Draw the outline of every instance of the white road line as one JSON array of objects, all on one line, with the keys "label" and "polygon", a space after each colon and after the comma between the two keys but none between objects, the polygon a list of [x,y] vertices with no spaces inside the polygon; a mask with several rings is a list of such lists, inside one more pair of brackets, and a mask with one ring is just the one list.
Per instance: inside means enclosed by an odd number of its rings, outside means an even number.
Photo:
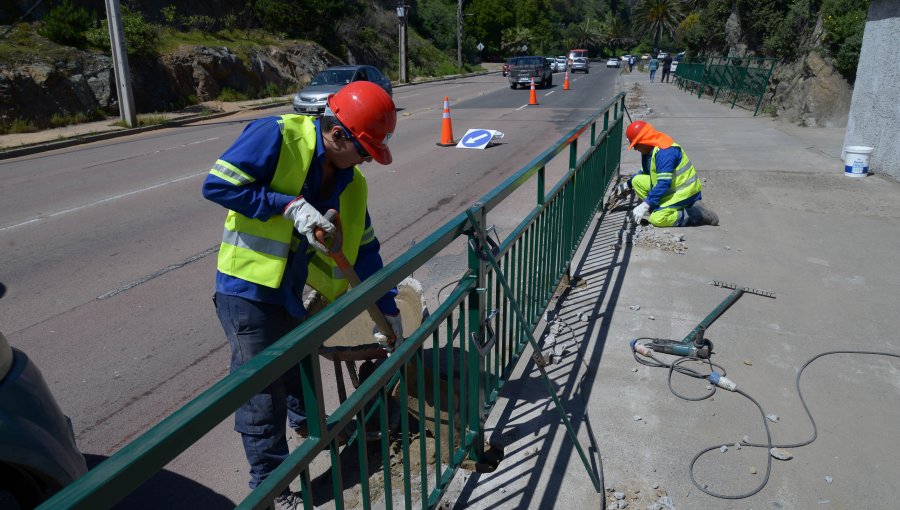
[{"label": "white road line", "polygon": [[524,104],[526,105],[523,105],[516,109],[517,111],[527,107],[528,105],[529,104]]},{"label": "white road line", "polygon": [[556,90],[552,91],[551,91],[545,94],[545,97],[550,95],[554,93],[555,91]]},{"label": "white road line", "polygon": [[90,203],[44,215],[19,223],[0,228],[0,232],[14,229],[51,218],[71,213],[123,198],[159,188],[165,186],[201,176],[205,176],[208,172],[203,172],[181,177],[117,195],[110,196]]}]

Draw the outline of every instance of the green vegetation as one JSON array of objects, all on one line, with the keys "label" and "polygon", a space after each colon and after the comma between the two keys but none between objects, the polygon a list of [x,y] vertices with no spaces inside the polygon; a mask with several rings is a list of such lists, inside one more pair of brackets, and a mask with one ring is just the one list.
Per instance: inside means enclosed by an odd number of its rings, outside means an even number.
[{"label": "green vegetation", "polygon": [[70,0],[64,0],[61,4],[53,8],[44,19],[39,29],[39,33],[45,37],[59,44],[81,48],[87,44],[85,33],[93,25],[93,20],[86,8],[74,6]]}]

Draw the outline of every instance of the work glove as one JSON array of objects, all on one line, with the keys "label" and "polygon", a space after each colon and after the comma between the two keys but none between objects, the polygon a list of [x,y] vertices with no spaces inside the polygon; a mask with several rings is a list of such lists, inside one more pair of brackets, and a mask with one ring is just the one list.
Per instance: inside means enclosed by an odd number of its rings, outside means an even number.
[{"label": "work glove", "polygon": [[650,207],[647,202],[643,202],[632,210],[632,217],[635,223],[639,224],[645,215],[649,214]]},{"label": "work glove", "polygon": [[335,226],[323,217],[324,216],[302,197],[302,196],[298,196],[287,205],[282,213],[284,217],[292,221],[296,230],[301,234],[305,235],[311,245],[316,245],[318,242],[315,237],[315,229],[320,228],[329,234],[335,232]]},{"label": "work glove", "polygon": [[384,314],[387,321],[393,331],[394,339],[390,338],[381,331],[377,324],[374,326],[373,331],[374,337],[377,343],[388,352],[393,352],[398,345],[403,341],[403,328],[400,314],[398,313],[394,315]]}]

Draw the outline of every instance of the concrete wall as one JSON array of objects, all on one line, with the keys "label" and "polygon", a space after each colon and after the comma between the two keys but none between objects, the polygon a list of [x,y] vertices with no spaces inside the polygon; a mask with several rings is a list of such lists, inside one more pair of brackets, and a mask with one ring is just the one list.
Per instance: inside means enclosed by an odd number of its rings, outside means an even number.
[{"label": "concrete wall", "polygon": [[897,0],[872,0],[868,14],[849,115],[844,146],[863,145],[875,148],[869,159],[869,172],[887,175],[900,182],[900,145],[897,134],[900,130],[900,66],[897,59],[897,51],[900,46],[900,4]]}]

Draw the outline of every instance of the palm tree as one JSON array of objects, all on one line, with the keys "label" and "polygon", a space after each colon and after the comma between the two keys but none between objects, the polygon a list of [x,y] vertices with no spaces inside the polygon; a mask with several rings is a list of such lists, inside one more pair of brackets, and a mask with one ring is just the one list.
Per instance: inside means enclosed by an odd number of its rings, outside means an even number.
[{"label": "palm tree", "polygon": [[641,34],[652,32],[654,48],[658,48],[661,36],[664,30],[673,38],[676,29],[684,16],[683,12],[684,2],[680,0],[645,0],[633,11],[633,22]]},{"label": "palm tree", "polygon": [[532,42],[533,36],[532,31],[526,27],[517,26],[503,30],[501,34],[501,48],[506,52],[510,54],[518,54],[522,52],[521,47],[524,45]]},{"label": "palm tree", "polygon": [[621,47],[627,46],[630,41],[630,32],[628,27],[624,20],[610,13],[608,13],[601,26],[601,37],[605,45],[609,46],[614,51]]},{"label": "palm tree", "polygon": [[587,18],[581,22],[572,26],[569,32],[569,37],[575,47],[588,48],[595,46],[600,43],[602,36],[602,28],[597,20],[591,18]]}]

